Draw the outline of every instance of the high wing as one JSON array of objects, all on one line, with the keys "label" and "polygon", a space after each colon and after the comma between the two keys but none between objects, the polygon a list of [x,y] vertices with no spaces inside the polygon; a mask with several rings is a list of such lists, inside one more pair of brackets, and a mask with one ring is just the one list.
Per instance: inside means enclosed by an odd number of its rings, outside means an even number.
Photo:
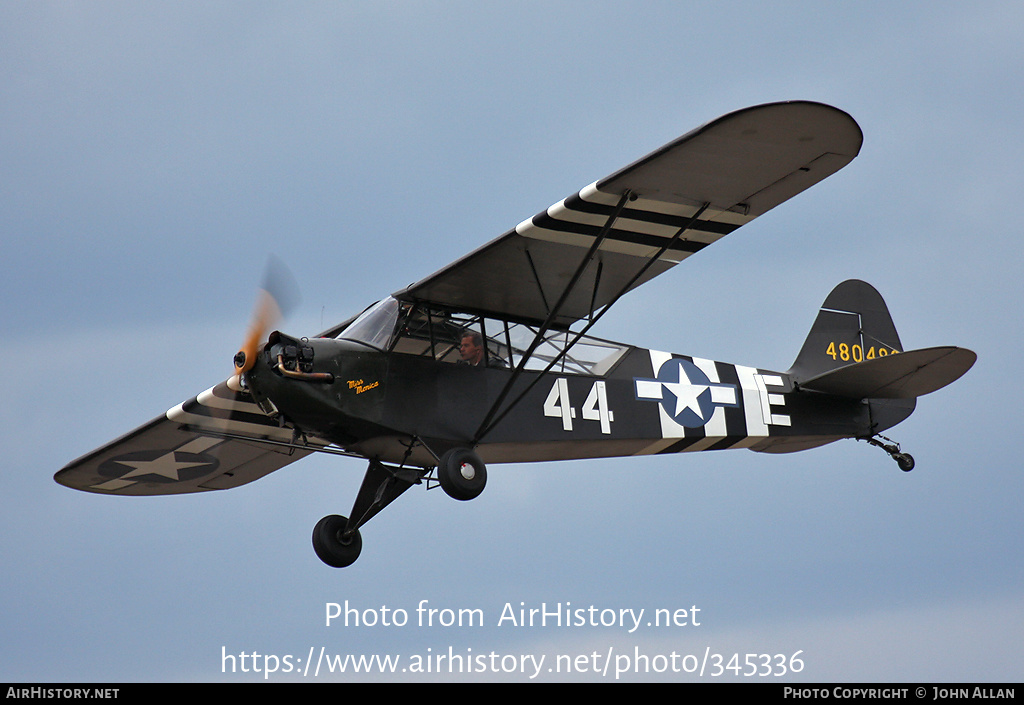
[{"label": "high wing", "polygon": [[[858,153],[863,139],[859,126],[848,114],[830,106],[811,102],[783,102],[752,107],[725,115],[698,128],[606,178],[594,183],[429,277],[395,294],[396,299],[421,302],[532,323],[550,320],[550,326],[566,327],[613,303],[620,296],[847,165]],[[575,273],[589,257],[595,264]]]},{"label": "high wing", "polygon": [[[224,381],[120,438],[70,463],[55,475],[55,481],[71,488],[103,494],[130,495],[155,495],[187,493],[236,487],[258,479],[328,444],[320,439],[308,439],[311,450],[277,447],[271,444],[292,442],[292,430],[282,428],[255,405],[249,395],[236,392]],[[244,438],[261,439],[257,443]]]},{"label": "high wing", "polygon": [[[858,154],[863,136],[853,118],[838,109],[812,102],[788,102],[758,106],[728,114],[697,129],[559,203],[433,275],[396,294],[395,298],[530,323],[542,322],[537,342],[549,327],[563,328],[606,309],[620,296],[843,167]],[[57,482],[73,488],[105,494],[138,495],[176,494],[228,488],[246,484],[318,450],[340,452],[322,438],[297,437],[262,411],[252,398],[223,382],[124,436],[68,464],[54,476]],[[481,425],[476,438],[483,437],[516,379],[513,374]],[[335,335],[341,325],[321,335]]]}]

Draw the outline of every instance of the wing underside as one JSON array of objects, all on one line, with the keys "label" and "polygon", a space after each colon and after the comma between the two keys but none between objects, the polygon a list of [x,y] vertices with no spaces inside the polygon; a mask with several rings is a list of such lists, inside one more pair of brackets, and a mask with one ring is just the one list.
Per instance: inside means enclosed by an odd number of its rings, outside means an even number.
[{"label": "wing underside", "polygon": [[[564,328],[615,301],[619,296],[654,277],[843,167],[857,155],[863,138],[859,127],[846,113],[819,103],[792,102],[764,105],[732,113],[703,126],[540,213],[485,246],[395,295],[399,298],[533,322],[547,320],[559,299],[565,297],[551,323]],[[593,261],[568,292],[566,284],[599,238]]]},{"label": "wing underside", "polygon": [[122,437],[69,464],[55,475],[55,481],[71,488],[105,494],[128,495],[156,495],[188,493],[236,487],[258,479],[327,445],[326,441],[311,438],[309,450],[270,445],[266,442],[290,443],[293,431],[280,428],[274,420],[262,413],[247,394],[232,390],[225,381]]}]

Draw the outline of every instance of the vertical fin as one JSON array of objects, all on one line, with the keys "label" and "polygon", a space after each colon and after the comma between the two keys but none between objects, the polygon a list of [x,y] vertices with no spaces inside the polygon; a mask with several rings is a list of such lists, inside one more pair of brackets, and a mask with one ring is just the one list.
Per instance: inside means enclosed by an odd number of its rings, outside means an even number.
[{"label": "vertical fin", "polygon": [[884,300],[874,287],[860,280],[847,280],[835,287],[825,300],[802,348],[788,373],[798,382],[847,365],[902,351],[902,345]]}]

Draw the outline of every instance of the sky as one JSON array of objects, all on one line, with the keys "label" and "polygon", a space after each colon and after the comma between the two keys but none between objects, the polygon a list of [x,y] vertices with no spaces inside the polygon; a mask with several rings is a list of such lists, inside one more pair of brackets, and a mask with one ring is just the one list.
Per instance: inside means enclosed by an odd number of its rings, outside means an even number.
[{"label": "sky", "polygon": [[[480,681],[998,682],[1019,680],[1024,608],[1020,403],[1014,395],[1022,360],[1020,218],[1005,208],[1024,194],[1022,6],[1008,2],[513,2],[13,2],[0,3],[0,292],[8,363],[0,381],[0,443],[7,450],[0,481],[0,682]],[[825,295],[842,279],[864,278],[885,296],[906,349],[955,344],[978,352],[978,364],[956,384],[921,399],[913,416],[887,433],[917,458],[916,470],[903,474],[882,451],[851,440],[791,455],[722,452],[490,467],[487,491],[469,503],[415,487],[362,529],[363,555],[347,570],[329,569],[311,551],[311,528],[324,514],[348,514],[366,466],[359,460],[316,455],[233,491],[155,498],[106,497],[69,490],[51,479],[62,466],[229,376],[269,253],[288,263],[303,299],[282,330],[312,336],[460,257],[557,201],[710,119],[745,106],[790,99],[823,101],[851,113],[865,133],[861,154],[848,167],[625,297],[591,333],[645,347],[777,370],[789,368]],[[329,673],[320,657],[396,657],[394,673],[366,672]],[[582,610],[583,624],[521,624],[518,610]]]}]

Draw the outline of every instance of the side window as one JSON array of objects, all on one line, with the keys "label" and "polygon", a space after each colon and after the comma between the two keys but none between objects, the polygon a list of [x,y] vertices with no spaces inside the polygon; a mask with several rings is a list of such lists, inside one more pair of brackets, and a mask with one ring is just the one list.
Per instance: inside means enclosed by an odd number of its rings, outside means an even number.
[{"label": "side window", "polygon": [[504,322],[492,319],[480,318],[469,323],[459,332],[459,364],[480,367],[503,368],[508,367],[507,356],[508,345],[501,342],[499,335],[503,332],[507,332],[507,328]]},{"label": "side window", "polygon": [[[465,313],[436,309],[421,304],[401,303],[396,334],[392,348],[394,352],[426,357],[445,363],[511,369],[517,366],[537,340],[538,329],[533,326]],[[553,370],[561,374],[604,375],[627,351],[627,346],[588,337],[578,338],[572,331],[548,331],[540,340],[524,366],[529,370],[542,370],[555,360]]]},{"label": "side window", "polygon": [[467,314],[434,309],[426,306],[402,303],[402,311],[399,317],[398,333],[392,350],[398,353],[429,357],[447,363],[480,366],[486,361],[486,367],[508,367],[508,326],[504,321]]}]

